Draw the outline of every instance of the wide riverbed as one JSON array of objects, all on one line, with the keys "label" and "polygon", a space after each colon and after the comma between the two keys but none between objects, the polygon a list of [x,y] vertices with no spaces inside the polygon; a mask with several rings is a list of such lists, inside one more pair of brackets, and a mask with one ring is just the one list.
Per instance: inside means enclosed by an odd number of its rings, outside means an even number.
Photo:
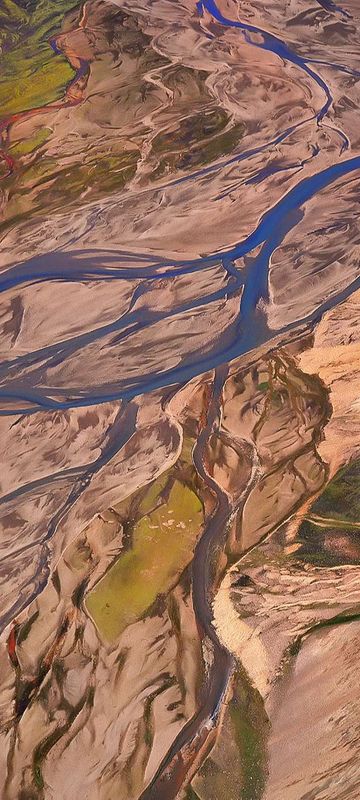
[{"label": "wide riverbed", "polygon": [[360,12],[354,0],[338,5],[330,0],[199,0],[77,1],[11,0],[0,11],[0,292],[1,304],[0,423],[2,444],[0,562],[0,793],[4,800],[79,800],[247,800],[358,799],[359,793],[356,668],[360,603],[357,498],[360,449],[360,287],[359,252],[360,132],[357,121],[360,98]]}]

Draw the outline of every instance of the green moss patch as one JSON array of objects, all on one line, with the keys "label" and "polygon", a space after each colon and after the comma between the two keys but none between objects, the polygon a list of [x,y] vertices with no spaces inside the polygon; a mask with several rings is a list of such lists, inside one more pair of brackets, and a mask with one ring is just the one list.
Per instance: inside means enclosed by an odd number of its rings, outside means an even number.
[{"label": "green moss patch", "polygon": [[325,566],[329,567],[360,563],[360,461],[355,461],[341,469],[327,485],[321,496],[317,498],[301,525],[298,533],[297,540],[301,546],[297,552],[296,557],[320,567]]},{"label": "green moss patch", "polygon": [[48,127],[42,127],[32,136],[22,141],[16,142],[12,145],[9,149],[12,155],[18,157],[24,156],[34,152],[42,146],[48,139],[50,135],[51,131]]},{"label": "green moss patch", "polygon": [[71,9],[81,4],[73,0],[59,0],[55,3],[50,0],[37,0],[25,4],[14,0],[6,0],[1,4],[0,15],[0,112],[1,118],[47,104],[60,98],[64,92],[64,88],[74,75],[74,70],[64,56],[55,54],[49,43],[49,38],[59,31],[65,14]]},{"label": "green moss patch", "polygon": [[360,522],[360,461],[355,461],[339,470],[333,479],[329,482],[321,496],[316,500],[311,509],[310,513],[328,518],[350,521],[355,522]]},{"label": "green moss patch", "polygon": [[264,709],[262,697],[251,686],[247,678],[238,679],[233,698],[230,703],[229,710],[234,730],[234,737],[238,748],[242,775],[241,782],[241,800],[260,800],[264,792],[267,770],[266,741],[268,730],[268,721]]},{"label": "green moss patch", "polygon": [[262,696],[252,687],[243,669],[236,675],[232,697],[226,709],[224,718],[215,747],[200,769],[198,774],[193,781],[195,791],[202,800],[259,800],[263,795],[267,774],[267,741],[269,730],[269,722],[265,711]]},{"label": "green moss patch", "polygon": [[232,124],[229,128],[229,117],[222,108],[215,108],[200,112],[184,119],[179,122],[177,127],[168,132],[160,134],[153,139],[152,153],[158,157],[158,165],[153,174],[153,179],[160,177],[167,171],[183,170],[192,169],[211,162],[233,150],[244,134],[245,126],[241,123]]},{"label": "green moss patch", "polygon": [[[160,594],[166,594],[191,559],[193,550],[203,524],[203,505],[193,490],[176,478],[173,483],[167,500],[135,523],[132,532],[132,548],[122,555],[86,598],[86,607],[93,619],[102,637],[109,641],[115,641],[128,625],[139,620],[152,605]],[[149,507],[156,499],[156,491],[161,489],[152,487]]]}]

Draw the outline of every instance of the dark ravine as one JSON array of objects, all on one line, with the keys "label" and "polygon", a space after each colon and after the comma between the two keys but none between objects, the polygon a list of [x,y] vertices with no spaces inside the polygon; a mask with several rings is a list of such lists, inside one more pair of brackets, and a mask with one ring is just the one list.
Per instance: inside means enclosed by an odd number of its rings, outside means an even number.
[{"label": "dark ravine", "polygon": [[205,448],[220,416],[220,397],[228,370],[224,368],[215,373],[212,398],[207,414],[207,421],[198,437],[193,454],[194,464],[199,475],[216,496],[217,508],[207,524],[204,532],[195,550],[192,565],[192,594],[194,611],[202,645],[210,643],[211,662],[208,668],[205,683],[201,691],[200,708],[194,717],[181,731],[160,765],[150,785],[141,796],[142,800],[152,800],[156,798],[175,798],[184,783],[193,763],[207,743],[208,738],[217,727],[221,710],[235,665],[233,657],[220,643],[212,621],[211,599],[215,588],[211,575],[214,570],[215,549],[225,545],[226,531],[232,511],[228,496],[208,474],[205,464]]}]

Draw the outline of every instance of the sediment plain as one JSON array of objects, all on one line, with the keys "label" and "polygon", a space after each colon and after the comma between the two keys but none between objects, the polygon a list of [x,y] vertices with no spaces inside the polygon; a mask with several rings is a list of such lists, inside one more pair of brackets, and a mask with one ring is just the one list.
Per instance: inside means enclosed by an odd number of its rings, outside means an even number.
[{"label": "sediment plain", "polygon": [[358,666],[360,613],[360,352],[359,191],[360,13],[355,0],[338,5],[329,0],[243,0],[136,0],[70,0],[7,0],[0,9],[0,349],[1,508],[0,553],[0,796],[11,800],[358,800],[360,783]]}]

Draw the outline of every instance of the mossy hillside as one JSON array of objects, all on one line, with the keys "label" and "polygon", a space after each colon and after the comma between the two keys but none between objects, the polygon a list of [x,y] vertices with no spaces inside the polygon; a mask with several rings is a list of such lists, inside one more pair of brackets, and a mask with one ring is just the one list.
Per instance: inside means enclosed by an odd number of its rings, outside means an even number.
[{"label": "mossy hillside", "polygon": [[360,522],[360,460],[357,460],[339,470],[332,480],[330,481],[321,495],[314,503],[309,514],[314,514],[325,517],[356,522]]},{"label": "mossy hillside", "polygon": [[296,553],[296,558],[319,567],[331,567],[347,565],[351,564],[355,565],[360,563],[360,530],[355,528],[333,525],[321,526],[311,522],[310,520],[305,520],[300,527],[297,539],[301,545],[300,549]]},{"label": "mossy hillside", "polygon": [[30,137],[21,141],[14,142],[9,149],[10,154],[14,157],[20,157],[28,155],[35,152],[37,150],[48,140],[51,134],[50,128],[45,127],[41,127]]},{"label": "mossy hillside", "polygon": [[244,135],[245,126],[241,123],[231,124],[228,116],[222,108],[211,108],[181,120],[173,130],[165,133],[158,134],[154,139],[152,145],[152,155],[158,157],[158,165],[151,176],[154,180],[169,171],[192,169],[211,162],[224,155],[231,152]]},{"label": "mossy hillside", "polygon": [[42,106],[60,98],[64,92],[64,88],[74,75],[74,70],[64,56],[55,53],[48,40],[59,31],[65,14],[71,9],[81,5],[74,0],[38,0],[22,3],[11,0],[3,0],[0,10],[0,118],[2,119],[19,112]]},{"label": "mossy hillside", "polygon": [[193,788],[200,800],[260,800],[264,791],[267,773],[267,741],[269,726],[262,697],[251,685],[245,673],[241,670],[235,677],[232,697],[227,706],[217,742],[193,782]]},{"label": "mossy hillside", "polygon": [[233,698],[229,705],[229,711],[234,731],[234,737],[238,748],[242,773],[241,780],[241,800],[260,800],[263,794],[266,780],[267,767],[266,741],[268,730],[268,722],[265,712],[262,698],[252,687],[244,675],[238,677]]},{"label": "mossy hillside", "polygon": [[[88,595],[86,601],[86,606],[96,625],[101,636],[110,641],[116,640],[128,625],[139,620],[155,601],[159,595],[167,593],[188,563],[203,524],[203,506],[195,492],[176,478],[172,484],[167,500],[136,522],[132,532],[132,548],[123,553],[106,575]],[[156,501],[156,490],[151,486],[152,496],[148,505]],[[159,490],[164,486],[162,482]]]},{"label": "mossy hillside", "polygon": [[[76,205],[86,190],[88,201],[102,197],[112,191],[122,189],[135,173],[140,151],[130,150],[109,156],[100,154],[97,158],[90,159],[86,164],[76,163],[71,166],[61,167],[54,157],[49,157],[43,154],[39,138],[36,145],[33,138],[29,145],[32,154],[35,145],[38,151],[31,160],[18,166],[16,174],[3,179],[3,187],[12,190],[7,205],[4,227],[27,218],[41,214],[43,209],[55,211],[62,208],[64,203]],[[23,142],[26,150],[27,141]]]},{"label": "mossy hillside", "polygon": [[360,461],[355,461],[341,469],[337,473],[314,503],[300,526],[297,538],[301,546],[297,553],[297,557],[314,565],[331,567],[348,564],[360,564]]},{"label": "mossy hillside", "polygon": [[166,489],[169,479],[169,471],[167,471],[162,475],[149,486],[144,497],[139,504],[139,511],[142,516],[151,513],[161,502],[161,498],[165,489]]}]

